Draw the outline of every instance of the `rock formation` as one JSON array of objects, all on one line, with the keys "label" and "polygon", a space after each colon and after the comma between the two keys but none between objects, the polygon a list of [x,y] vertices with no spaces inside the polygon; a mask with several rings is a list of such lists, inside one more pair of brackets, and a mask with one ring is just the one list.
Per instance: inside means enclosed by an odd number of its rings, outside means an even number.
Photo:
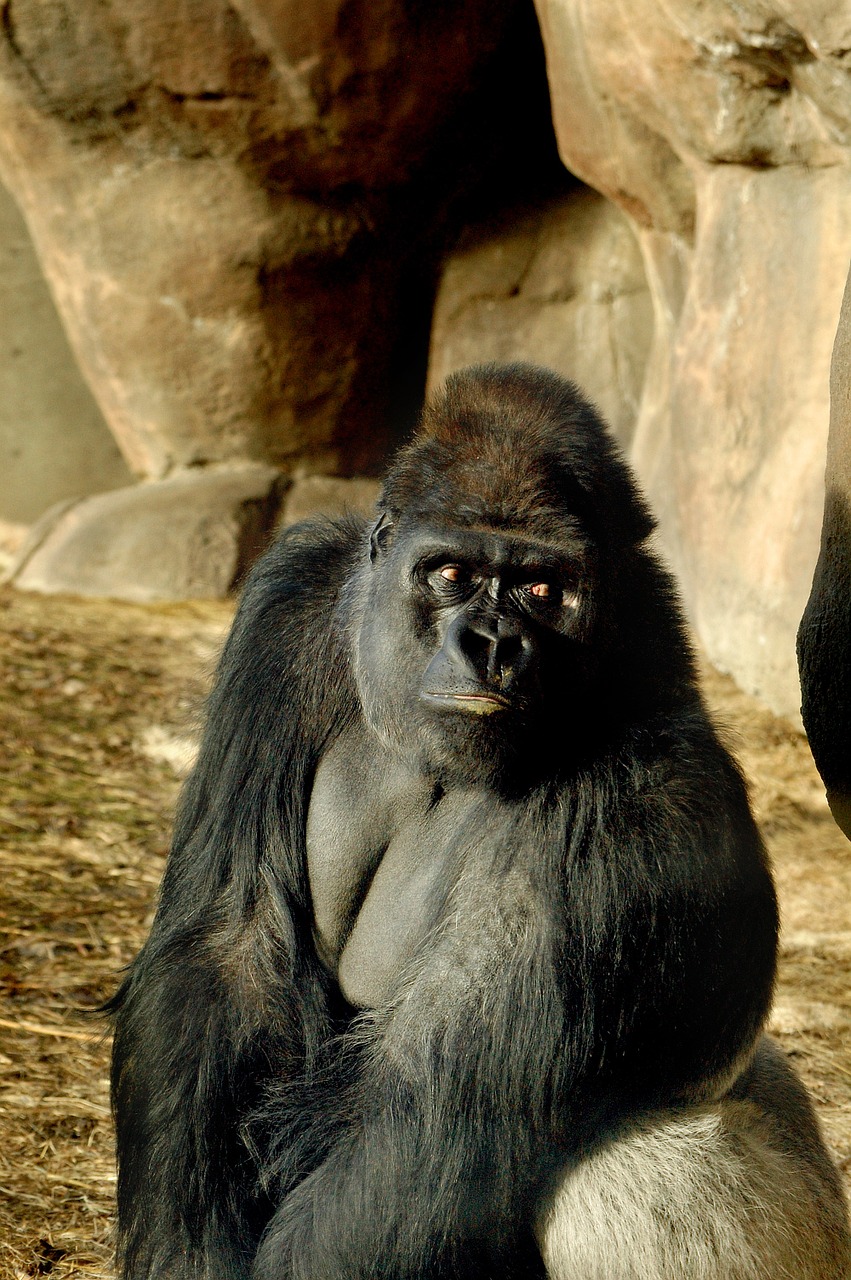
[{"label": "rock formation", "polygon": [[[462,183],[487,113],[487,77],[517,0],[465,0],[454,6],[403,6],[392,0],[176,0],[167,6],[144,0],[7,0],[0,32],[0,174],[20,205],[82,371],[131,469],[149,482],[209,466],[259,461],[286,473],[306,461],[314,471],[349,474],[376,469],[389,446],[392,401],[405,377],[404,316],[416,302],[427,313],[436,233],[450,197]],[[97,503],[87,508],[85,522],[99,518]],[[140,511],[137,494],[125,511]]]},{"label": "rock formation", "polygon": [[130,483],[131,475],[75,362],[17,208],[8,193],[0,185],[0,522],[24,527],[59,500]]},{"label": "rock formation", "polygon": [[19,587],[49,593],[67,591],[71,583],[75,594],[120,598],[137,601],[226,596],[237,584],[264,546],[277,509],[279,472],[261,463],[217,464],[194,472],[183,469],[160,481],[150,481],[54,506],[34,525],[12,571]]},{"label": "rock formation", "polygon": [[435,305],[428,381],[432,389],[454,370],[472,363],[518,359],[546,365],[577,382],[604,414],[626,447],[635,429],[653,328],[653,313],[639,246],[628,219],[610,202],[583,186],[533,206],[511,208],[497,217],[470,227],[444,267]]},{"label": "rock formation", "polygon": [[851,8],[814,0],[673,0],[663,5],[656,0],[536,0],[546,51],[557,136],[566,166],[625,210],[639,236],[653,301],[655,332],[632,454],[661,518],[662,541],[682,584],[689,612],[710,658],[779,711],[795,715],[799,699],[793,656],[794,638],[817,555],[828,417],[829,361],[851,249]]},{"label": "rock formation", "polygon": [[[533,15],[529,0],[405,6],[398,0],[182,0],[7,0],[0,40],[0,172],[22,209],[81,367],[110,428],[156,510],[160,482],[258,463],[269,487],[256,500],[268,515],[293,476],[289,507],[302,513],[319,492],[311,477],[372,474],[391,441],[393,415],[425,375],[425,339],[437,259],[460,215],[459,191],[480,187],[478,210],[444,269],[431,340],[430,381],[469,359],[541,359],[586,384],[627,444],[661,519],[660,534],[700,640],[712,660],[784,714],[798,712],[793,640],[817,556],[828,418],[828,363],[851,251],[851,8],[819,0],[536,0],[558,143],[565,166],[599,195],[576,188],[542,201],[518,176],[515,152],[534,152],[544,134],[529,43],[517,38]],[[85,569],[62,551],[65,536],[79,549],[103,542],[117,519],[141,519],[137,497],[60,516],[27,561],[29,578],[73,588]],[[195,494],[196,532],[206,527],[222,492],[212,481]],[[232,531],[242,530],[243,497],[229,487]],[[241,564],[240,536],[234,531],[225,562]]]},{"label": "rock formation", "polygon": [[23,211],[82,368],[133,470],[148,477],[162,476],[174,468],[250,457],[283,466],[309,455],[319,470],[352,472],[374,463],[387,437],[378,387],[386,382],[405,267],[439,211],[440,175],[428,174],[433,200],[416,188],[470,84],[476,82],[501,34],[512,4],[467,0],[458,5],[406,9],[392,0],[238,0],[177,0],[165,8],[152,0],[9,0],[0,47],[0,168]]}]

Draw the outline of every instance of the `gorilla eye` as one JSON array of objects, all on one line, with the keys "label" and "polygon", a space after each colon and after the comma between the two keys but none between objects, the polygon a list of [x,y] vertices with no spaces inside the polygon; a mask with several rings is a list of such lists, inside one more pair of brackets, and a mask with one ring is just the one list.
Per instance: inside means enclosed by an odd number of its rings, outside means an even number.
[{"label": "gorilla eye", "polygon": [[559,604],[563,595],[560,587],[548,581],[534,581],[522,584],[521,591],[527,598],[531,597],[535,603],[546,604]]},{"label": "gorilla eye", "polygon": [[469,575],[460,565],[454,564],[448,564],[441,567],[438,571],[441,578],[450,583],[458,583],[466,581]]},{"label": "gorilla eye", "polygon": [[521,591],[536,604],[554,607],[561,607],[575,611],[580,605],[580,593],[574,586],[564,586],[557,583],[542,580],[524,584]]},{"label": "gorilla eye", "polygon": [[439,564],[428,572],[426,580],[431,592],[438,597],[448,601],[454,601],[467,595],[475,583],[475,577],[471,569],[463,565],[453,562]]}]

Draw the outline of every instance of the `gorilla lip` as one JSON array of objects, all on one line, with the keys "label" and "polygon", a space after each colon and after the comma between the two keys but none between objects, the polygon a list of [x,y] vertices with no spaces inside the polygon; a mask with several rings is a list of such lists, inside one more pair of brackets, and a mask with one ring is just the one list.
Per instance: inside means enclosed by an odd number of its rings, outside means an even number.
[{"label": "gorilla lip", "polygon": [[475,714],[486,715],[502,710],[510,709],[511,705],[509,701],[501,695],[494,693],[481,694],[462,693],[423,692],[422,697],[429,702],[449,710],[466,710]]}]

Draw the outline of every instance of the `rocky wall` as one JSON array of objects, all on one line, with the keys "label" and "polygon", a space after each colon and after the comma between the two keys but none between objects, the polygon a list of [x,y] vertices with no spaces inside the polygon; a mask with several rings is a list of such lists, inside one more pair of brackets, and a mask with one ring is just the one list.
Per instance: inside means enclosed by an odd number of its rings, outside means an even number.
[{"label": "rocky wall", "polygon": [[744,0],[734,6],[718,0],[537,0],[560,150],[567,167],[624,210],[639,237],[652,298],[656,329],[631,453],[661,519],[662,544],[679,577],[690,616],[711,659],[779,712],[796,716],[799,702],[793,642],[817,556],[829,411],[829,363],[851,251],[851,8],[819,0]]},{"label": "rocky wall", "polygon": [[[537,0],[555,126],[565,167],[589,186],[539,202],[518,178],[512,147],[533,153],[546,130],[529,106],[537,91],[527,47],[516,35],[532,12],[529,0],[400,5],[399,0],[187,0],[7,0],[0,38],[0,170],[22,209],[85,379],[155,513],[175,490],[156,487],[211,471],[194,504],[201,547],[224,494],[232,495],[228,526],[255,546],[257,512],[270,523],[292,477],[287,509],[303,511],[317,474],[349,476],[375,471],[391,441],[400,371],[421,359],[411,333],[427,328],[433,269],[458,213],[458,193],[491,172],[489,192],[443,272],[431,338],[430,381],[471,360],[532,357],[582,382],[628,446],[660,518],[660,541],[682,584],[687,608],[709,657],[781,713],[797,713],[794,636],[817,555],[828,413],[828,365],[851,248],[851,9],[819,0]],[[109,545],[117,521],[139,517],[138,498],[54,512],[27,554],[30,579],[72,587],[90,575],[61,551],[65,535],[79,548]],[[220,589],[220,573],[201,580],[195,560],[189,578],[170,581],[169,594]],[[234,541],[226,563],[241,564],[245,551]],[[51,546],[61,575],[42,562]]]},{"label": "rocky wall", "polygon": [[440,211],[441,173],[426,172],[431,151],[447,143],[442,134],[459,107],[498,43],[514,2],[404,7],[392,0],[233,0],[56,0],[6,0],[0,37],[0,171],[19,202],[84,374],[132,470],[146,477],[160,478],[175,468],[254,458],[285,469],[309,457],[318,470],[350,472],[375,464],[388,438],[382,403],[407,265]]},{"label": "rocky wall", "polygon": [[127,484],[132,477],[76,364],[34,254],[28,232],[10,195],[0,186],[0,548],[5,529],[8,535],[32,522],[49,505],[65,499]]},{"label": "rocky wall", "polygon": [[433,320],[428,382],[431,390],[455,369],[479,362],[521,360],[546,365],[578,383],[603,413],[625,447],[631,444],[642,394],[646,364],[653,334],[653,311],[639,244],[628,219],[613,203],[578,183],[574,190],[528,206],[514,206],[499,215],[470,226],[445,264],[437,295]]},{"label": "rocky wall", "polygon": [[[508,111],[494,96],[493,59],[511,31],[518,0],[464,0],[454,5],[402,5],[393,0],[177,0],[6,0],[0,32],[0,174],[18,202],[84,376],[129,466],[149,487],[185,472],[189,482],[205,469],[266,465],[283,477],[298,471],[350,475],[377,469],[397,428],[396,413],[409,391],[407,331],[426,326],[411,313],[428,314],[434,260],[448,206],[476,170],[487,123],[499,128]],[[69,551],[108,545],[118,520],[141,518],[141,502],[160,510],[160,490],[150,487],[119,504],[90,503],[73,517],[54,511],[55,530],[27,560],[29,578],[73,590],[92,575]],[[156,554],[136,562],[137,582],[111,577],[108,592],[137,598],[162,589]],[[217,511],[204,505],[241,486],[201,485],[194,501],[199,539]],[[205,589],[196,567],[170,582],[169,595]],[[243,529],[239,497],[227,527]],[[221,577],[213,565],[206,588],[218,591]],[[242,553],[234,542],[227,558],[237,564]]]}]

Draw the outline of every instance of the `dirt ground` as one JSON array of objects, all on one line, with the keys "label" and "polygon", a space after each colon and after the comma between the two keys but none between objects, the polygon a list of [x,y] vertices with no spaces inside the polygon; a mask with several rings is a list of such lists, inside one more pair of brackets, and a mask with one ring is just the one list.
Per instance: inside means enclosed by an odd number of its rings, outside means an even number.
[{"label": "dirt ground", "polygon": [[[231,618],[231,606],[211,603],[152,608],[0,592],[0,771],[0,992],[0,1279],[36,1276],[110,1278],[114,1177],[107,1089],[108,1047],[102,1023],[92,1011],[114,990],[119,973],[143,940],[163,866],[180,765],[195,729],[214,658]],[[851,1024],[851,847],[832,822],[804,739],[715,673],[706,672],[707,694],[751,782],[754,805],[773,858],[784,911],[781,966],[773,1026],[815,1097],[826,1136],[847,1178],[851,1179]]]}]

